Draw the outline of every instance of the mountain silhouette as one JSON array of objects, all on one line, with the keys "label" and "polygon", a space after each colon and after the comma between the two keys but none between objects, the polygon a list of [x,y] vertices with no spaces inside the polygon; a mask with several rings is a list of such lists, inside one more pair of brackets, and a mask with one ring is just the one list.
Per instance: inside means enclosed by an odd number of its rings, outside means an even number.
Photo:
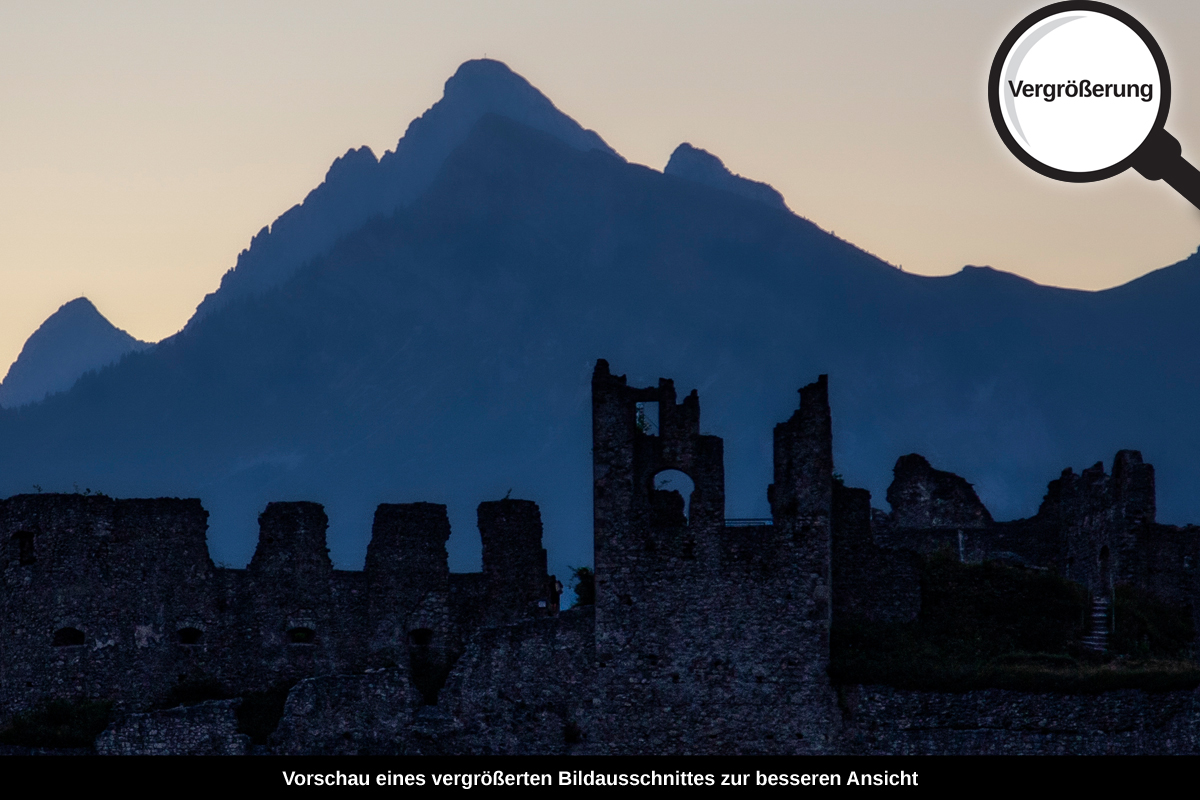
[{"label": "mountain silhouette", "polygon": [[705,150],[693,146],[686,142],[679,145],[672,154],[664,170],[664,174],[679,177],[750,198],[785,211],[787,207],[781,194],[768,184],[751,180],[735,174],[727,169],[721,159]]},{"label": "mountain silhouette", "polygon": [[0,385],[0,407],[13,408],[42,400],[46,395],[67,390],[86,372],[109,365],[128,353],[138,351],[150,346],[112,325],[86,297],[80,297],[63,305],[31,335]]},{"label": "mountain silhouette", "polygon": [[424,500],[448,504],[454,531],[449,548],[454,569],[472,569],[479,559],[473,512],[478,502],[511,494],[540,504],[552,568],[560,575],[591,557],[590,375],[600,356],[637,385],[672,376],[681,391],[700,390],[702,431],[725,437],[728,516],[766,517],[773,426],[793,413],[798,387],[829,373],[837,468],[850,484],[868,487],[881,507],[896,457],[915,452],[969,480],[997,519],[1030,515],[1063,466],[1086,466],[1123,448],[1137,448],[1157,467],[1160,519],[1200,519],[1197,417],[1200,255],[1104,293],[1056,289],[982,266],[937,278],[908,275],[772,203],[625,162],[605,147],[590,147],[494,112],[476,119],[418,195],[338,238],[328,250],[297,263],[273,286],[232,296],[165,342],[80,379],[71,390],[22,409],[0,411],[0,494],[82,485],[123,496],[185,495],[204,499],[215,554],[231,563],[245,563],[254,547],[256,516],[270,500],[314,499],[328,508],[332,555],[339,566],[360,566],[375,504]]},{"label": "mountain silhouette", "polygon": [[388,215],[397,208],[409,204],[427,188],[449,154],[464,141],[474,124],[485,114],[497,113],[552,135],[576,149],[585,151],[594,149],[617,155],[595,132],[583,128],[559,110],[543,94],[498,60],[480,59],[465,62],[445,84],[443,97],[420,117],[412,121],[395,148],[378,159],[368,146],[352,149],[334,161],[321,185],[252,238],[249,248],[240,254],[236,265],[223,277],[219,290],[206,296],[197,309],[193,321],[232,301],[264,291],[289,277],[295,270],[374,217]]}]

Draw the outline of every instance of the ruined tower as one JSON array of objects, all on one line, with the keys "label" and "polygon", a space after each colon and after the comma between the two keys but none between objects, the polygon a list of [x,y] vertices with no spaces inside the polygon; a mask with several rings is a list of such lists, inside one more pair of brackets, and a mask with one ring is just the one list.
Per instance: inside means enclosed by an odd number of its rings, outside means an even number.
[{"label": "ruined tower", "polygon": [[[678,404],[673,383],[664,379],[654,388],[632,388],[601,359],[593,375],[593,427],[597,679],[601,710],[598,733],[618,751],[625,741],[632,752],[757,753],[822,752],[830,744],[836,710],[828,679],[830,509],[832,466],[829,414],[824,381],[805,388],[803,408],[777,434],[777,509],[773,525],[726,526],[723,445],[720,438],[700,433],[699,398],[694,391]],[[672,469],[685,474],[694,487],[686,498],[659,487],[659,476]]]}]

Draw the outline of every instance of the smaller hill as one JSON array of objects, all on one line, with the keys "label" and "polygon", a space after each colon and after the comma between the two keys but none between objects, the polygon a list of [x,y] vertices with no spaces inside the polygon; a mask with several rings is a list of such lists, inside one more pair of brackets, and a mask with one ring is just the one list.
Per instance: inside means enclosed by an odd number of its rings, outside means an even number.
[{"label": "smaller hill", "polygon": [[748,179],[731,172],[718,157],[707,151],[685,142],[679,145],[672,154],[664,170],[664,174],[685,179],[751,199],[781,210],[788,211],[782,195],[769,184]]},{"label": "smaller hill", "polygon": [[139,351],[151,346],[112,325],[86,297],[80,297],[63,305],[32,334],[0,385],[0,407],[12,408],[40,401],[49,394],[69,390],[84,373],[114,363],[127,353]]}]

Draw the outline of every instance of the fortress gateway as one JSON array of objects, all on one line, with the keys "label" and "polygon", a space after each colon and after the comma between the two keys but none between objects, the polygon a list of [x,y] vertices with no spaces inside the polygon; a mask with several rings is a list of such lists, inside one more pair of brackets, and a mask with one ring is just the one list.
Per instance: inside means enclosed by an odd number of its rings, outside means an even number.
[{"label": "fortress gateway", "polygon": [[[1001,558],[1077,581],[1102,611],[1118,587],[1132,586],[1175,608],[1200,609],[1200,530],[1156,524],[1153,469],[1134,451],[1118,452],[1109,475],[1099,466],[1054,480],[1036,517],[996,524],[967,482],[912,455],[899,459],[886,513],[871,509],[868,491],[844,487],[834,472],[826,376],[800,390],[800,409],[775,428],[771,520],[725,520],[722,439],[700,433],[697,393],[678,402],[673,383],[634,389],[602,359],[593,374],[595,605],[559,611],[560,584],[547,573],[539,511],[531,501],[505,499],[479,505],[483,572],[451,575],[447,566],[448,520],[444,506],[419,503],[378,507],[363,572],[334,570],[326,550],[324,510],[314,503],[272,503],[262,512],[258,546],[246,570],[214,567],[205,542],[207,514],[196,499],[115,500],[102,496],[37,494],[0,500],[3,582],[0,597],[0,726],[55,701],[111,701],[114,720],[95,742],[98,752],[240,753],[252,750],[242,708],[256,693],[288,691],[282,717],[262,746],[279,753],[741,753],[1200,752],[1200,697],[1195,690],[1068,695],[984,690],[952,694],[830,684],[830,630],[840,620],[911,622],[921,611],[920,557],[944,551],[969,564]],[[658,487],[664,471],[682,471],[694,486],[689,495]],[[173,699],[201,689],[229,698],[167,709]],[[1108,632],[1101,621],[1087,644],[1103,650]]]}]

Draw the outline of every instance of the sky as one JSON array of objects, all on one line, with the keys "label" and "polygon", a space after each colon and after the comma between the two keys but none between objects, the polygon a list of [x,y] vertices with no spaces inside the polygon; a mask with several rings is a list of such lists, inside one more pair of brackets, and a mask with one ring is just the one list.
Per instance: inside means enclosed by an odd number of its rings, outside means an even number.
[{"label": "sky", "polygon": [[[987,112],[986,77],[997,47],[1011,27],[1042,3],[875,0],[519,2],[341,0],[337,2],[31,2],[0,0],[0,373],[6,371],[30,333],[64,302],[86,295],[113,323],[144,340],[155,341],[178,331],[254,234],[319,184],[333,159],[364,143],[381,156],[441,94],[443,83],[463,60],[486,56],[504,61],[631,161],[660,169],[683,140],[719,155],[734,172],[775,185],[795,212],[908,272],[950,275],[966,264],[989,265],[1049,285],[1095,290],[1118,285],[1189,256],[1200,244],[1200,213],[1162,183],[1150,183],[1132,171],[1093,185],[1059,183],[1029,171],[1003,147]],[[1167,127],[1200,165],[1200,4],[1179,0],[1119,2],[1156,36],[1170,65],[1174,96]]]}]

